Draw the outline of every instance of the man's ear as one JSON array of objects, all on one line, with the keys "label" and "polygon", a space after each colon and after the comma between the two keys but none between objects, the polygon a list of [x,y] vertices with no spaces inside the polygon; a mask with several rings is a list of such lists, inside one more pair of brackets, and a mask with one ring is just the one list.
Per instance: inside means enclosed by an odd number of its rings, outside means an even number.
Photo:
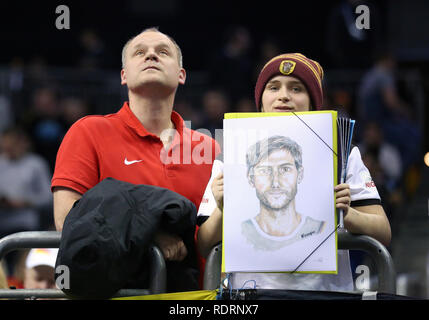
[{"label": "man's ear", "polygon": [[186,80],[186,72],[184,68],[181,68],[179,72],[179,84],[184,85]]},{"label": "man's ear", "polygon": [[121,85],[125,85],[127,84],[126,79],[126,73],[124,69],[121,69],[120,76],[121,74]]},{"label": "man's ear", "polygon": [[298,171],[298,173],[297,182],[300,183],[301,183],[302,179],[303,181],[304,175],[304,167],[303,169],[302,165]]}]

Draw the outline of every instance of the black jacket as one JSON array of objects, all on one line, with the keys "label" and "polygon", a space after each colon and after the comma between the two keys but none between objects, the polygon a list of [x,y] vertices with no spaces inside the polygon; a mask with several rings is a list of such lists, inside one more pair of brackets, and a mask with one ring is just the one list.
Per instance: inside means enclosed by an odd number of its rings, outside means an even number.
[{"label": "black jacket", "polygon": [[172,234],[177,234],[183,239],[188,251],[188,256],[181,262],[167,262],[167,292],[198,290],[198,270],[195,250],[194,237],[196,218],[196,207],[190,200],[168,189],[146,185],[135,185],[111,178],[107,178],[89,190],[74,205],[65,220],[56,265],[66,265],[70,272],[70,288],[62,289],[66,294],[78,298],[109,298],[119,290],[126,288],[148,288],[149,265],[147,256],[155,232],[161,229]]}]

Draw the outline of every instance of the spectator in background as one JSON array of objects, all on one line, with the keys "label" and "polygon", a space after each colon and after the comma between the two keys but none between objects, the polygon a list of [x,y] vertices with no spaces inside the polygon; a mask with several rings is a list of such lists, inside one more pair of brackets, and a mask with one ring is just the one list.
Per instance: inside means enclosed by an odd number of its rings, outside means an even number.
[{"label": "spectator in background", "polygon": [[254,102],[252,99],[245,97],[241,97],[237,102],[233,110],[233,112],[255,112],[255,107]]},{"label": "spectator in background", "polygon": [[32,97],[32,104],[30,109],[22,117],[20,121],[28,133],[32,136],[34,145],[34,151],[46,159],[49,163],[51,171],[54,169],[56,154],[66,130],[60,118],[61,114],[60,112],[59,101],[57,94],[53,88],[49,87],[44,87],[35,90]]},{"label": "spectator in background", "polygon": [[203,123],[204,121],[202,112],[194,107],[192,103],[189,99],[177,99],[174,107],[175,111],[181,115],[185,122],[190,122],[188,126],[188,124],[185,125],[191,129],[196,130],[200,128],[203,128]]},{"label": "spectator in background", "polygon": [[382,170],[382,175],[384,178],[384,183],[377,183],[377,185],[384,184],[388,191],[393,191],[396,187],[402,176],[403,172],[401,156],[397,148],[391,144],[386,142],[384,139],[383,133],[377,123],[370,122],[365,125],[363,135],[363,139],[359,146],[362,154],[371,154],[374,158],[376,162]]},{"label": "spectator in background", "polygon": [[352,100],[351,95],[348,91],[344,89],[339,88],[338,89],[334,89],[331,93],[332,105],[328,105],[323,109],[332,110],[336,110],[338,113],[338,117],[341,117],[354,118],[353,115]]},{"label": "spectator in background", "polygon": [[15,232],[37,230],[40,228],[41,216],[41,212],[50,207],[52,200],[52,196],[50,190],[50,183],[51,175],[48,165],[44,159],[37,155],[30,152],[31,143],[25,131],[17,127],[13,127],[4,131],[1,137],[0,172],[0,237]]},{"label": "spectator in background", "polygon": [[60,103],[60,109],[62,121],[64,122],[64,127],[67,129],[74,123],[81,118],[89,114],[89,107],[87,103],[82,99],[75,97],[67,97],[62,99]]},{"label": "spectator in background", "polygon": [[231,104],[229,97],[226,92],[220,89],[210,89],[203,93],[202,99],[202,103],[204,114],[205,119],[203,123],[202,128],[209,130],[213,139],[215,136],[215,129],[223,129],[223,123],[224,113],[230,112]]},{"label": "spectator in background", "polygon": [[278,55],[282,52],[281,51],[278,39],[277,39],[273,37],[266,37],[268,38],[264,39],[259,47],[259,54],[257,58],[257,62],[255,67],[254,68],[252,78],[253,83],[256,82],[259,72],[263,67],[265,65],[266,61],[268,61],[273,57]]},{"label": "spectator in background", "polygon": [[24,286],[25,289],[56,289],[55,278],[55,266],[58,250],[53,248],[36,248],[30,250],[26,259],[25,265]]},{"label": "spectator in background", "polygon": [[358,114],[361,127],[365,127],[366,123],[371,122],[377,123],[380,127],[386,141],[396,146],[403,157],[403,164],[404,168],[408,168],[415,163],[420,151],[420,147],[421,133],[412,117],[412,112],[407,103],[402,100],[398,94],[396,84],[395,74],[396,63],[393,55],[386,50],[378,54],[374,65],[364,76],[361,83],[358,94]]},{"label": "spectator in background", "polygon": [[0,132],[1,134],[4,130],[12,125],[14,121],[14,115],[11,109],[10,105],[10,101],[6,96],[2,95],[0,95],[0,116],[1,114],[0,121]]},{"label": "spectator in background", "polygon": [[32,87],[34,86],[49,85],[49,72],[47,58],[42,55],[36,54],[32,56],[25,68],[26,74],[28,75],[29,81],[25,80],[26,83],[23,85],[29,85]]},{"label": "spectator in background", "polygon": [[79,43],[81,47],[82,54],[79,59],[77,63],[79,68],[83,69],[87,71],[93,71],[99,69],[109,68],[112,62],[112,58],[109,53],[109,50],[106,49],[106,45],[99,35],[95,30],[89,29],[85,29],[80,35],[79,39]]},{"label": "spectator in background", "polygon": [[[382,21],[377,6],[367,1],[359,0],[343,0],[333,8],[328,17],[326,33],[325,49],[330,59],[330,64],[335,68],[366,68],[370,66],[371,62],[371,55],[375,47],[381,44],[385,37],[383,36]],[[360,14],[355,13],[356,7],[360,5],[364,5],[368,7],[370,12],[370,29],[359,29],[356,25],[356,21]]]},{"label": "spectator in background", "polygon": [[17,118],[17,116],[23,112],[25,103],[26,95],[24,92],[24,88],[27,88],[27,83],[24,84],[24,61],[22,57],[18,56],[13,56],[8,65],[9,70],[8,83],[7,82],[8,98],[10,103],[13,108],[11,107],[15,121]]},{"label": "spectator in background", "polygon": [[383,205],[390,220],[395,213],[395,208],[402,204],[402,199],[401,180],[403,176],[403,168],[401,155],[396,147],[384,140],[383,134],[379,126],[373,122],[366,123],[363,133],[363,138],[359,146],[362,153],[362,158],[364,163],[370,171],[374,182],[377,186],[381,197],[385,200]]},{"label": "spectator in background", "polygon": [[18,56],[14,56],[9,63],[9,71],[8,88],[10,91],[12,96],[15,96],[15,94],[20,93],[23,88],[24,80],[24,62],[22,58]]},{"label": "spectator in background", "polygon": [[222,86],[227,92],[233,102],[238,98],[242,96],[250,96],[252,92],[248,90],[253,86],[252,75],[254,62],[251,53],[252,38],[249,32],[244,26],[235,26],[226,30],[226,39],[224,44],[221,48],[211,59],[208,68],[210,76],[210,84],[213,86]]}]

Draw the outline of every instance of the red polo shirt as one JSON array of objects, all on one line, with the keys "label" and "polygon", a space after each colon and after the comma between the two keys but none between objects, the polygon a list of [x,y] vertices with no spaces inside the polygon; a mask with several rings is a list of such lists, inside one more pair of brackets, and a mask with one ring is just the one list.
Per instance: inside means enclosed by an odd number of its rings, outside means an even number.
[{"label": "red polo shirt", "polygon": [[58,151],[51,188],[59,186],[72,189],[82,194],[104,179],[109,177],[135,184],[143,184],[159,186],[172,190],[184,196],[193,202],[198,208],[211,173],[212,164],[216,156],[220,151],[219,146],[215,140],[203,134],[185,127],[184,122],[178,113],[173,111],[171,119],[175,126],[176,132],[167,155],[159,137],[147,131],[131,111],[126,101],[120,111],[114,114],[89,116],[83,118],[73,124],[65,136]]}]

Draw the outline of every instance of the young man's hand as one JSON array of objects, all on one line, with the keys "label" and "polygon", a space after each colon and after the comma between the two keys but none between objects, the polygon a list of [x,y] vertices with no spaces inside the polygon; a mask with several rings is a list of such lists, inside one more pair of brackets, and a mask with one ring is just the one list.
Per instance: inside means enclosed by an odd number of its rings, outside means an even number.
[{"label": "young man's hand", "polygon": [[344,216],[347,214],[350,207],[351,199],[350,188],[348,184],[342,183],[344,184],[339,184],[335,186],[334,190],[336,193],[336,208],[341,209],[343,210]]},{"label": "young man's hand", "polygon": [[213,181],[211,186],[212,192],[216,201],[218,209],[219,208],[222,212],[223,206],[223,197],[224,193],[223,184],[223,172],[221,172]]}]

